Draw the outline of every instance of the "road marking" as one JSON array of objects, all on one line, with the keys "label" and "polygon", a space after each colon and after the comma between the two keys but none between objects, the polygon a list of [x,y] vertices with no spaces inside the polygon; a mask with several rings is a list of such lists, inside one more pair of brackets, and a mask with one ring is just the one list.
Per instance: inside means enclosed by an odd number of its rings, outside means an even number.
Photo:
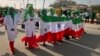
[{"label": "road marking", "polygon": [[96,50],[92,48],[79,44],[68,40],[64,41],[71,44],[72,44],[85,49],[92,51],[99,53],[100,53],[100,50]]},{"label": "road marking", "polygon": [[63,54],[58,53],[50,50],[47,48],[41,46],[41,50],[42,49],[51,54],[53,55],[51,56],[63,56]]}]

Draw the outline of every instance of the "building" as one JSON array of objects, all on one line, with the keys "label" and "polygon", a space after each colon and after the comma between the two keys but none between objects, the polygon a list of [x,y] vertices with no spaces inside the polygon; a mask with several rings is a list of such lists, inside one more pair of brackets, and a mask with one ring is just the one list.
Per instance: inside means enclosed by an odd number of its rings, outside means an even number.
[{"label": "building", "polygon": [[87,5],[81,4],[77,4],[75,5],[71,5],[67,6],[68,8],[73,10],[82,9],[87,9],[89,7]]}]

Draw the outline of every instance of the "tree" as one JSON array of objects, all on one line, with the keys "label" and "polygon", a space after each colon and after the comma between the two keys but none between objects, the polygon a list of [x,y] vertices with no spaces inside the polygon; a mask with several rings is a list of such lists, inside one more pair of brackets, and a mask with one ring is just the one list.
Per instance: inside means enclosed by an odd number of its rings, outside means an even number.
[{"label": "tree", "polygon": [[100,5],[93,5],[92,4],[91,9],[96,12],[100,12]]},{"label": "tree", "polygon": [[69,0],[56,0],[56,2],[55,3],[50,5],[50,7],[55,7],[53,8],[62,7],[67,7],[69,5],[76,5],[76,2]]}]

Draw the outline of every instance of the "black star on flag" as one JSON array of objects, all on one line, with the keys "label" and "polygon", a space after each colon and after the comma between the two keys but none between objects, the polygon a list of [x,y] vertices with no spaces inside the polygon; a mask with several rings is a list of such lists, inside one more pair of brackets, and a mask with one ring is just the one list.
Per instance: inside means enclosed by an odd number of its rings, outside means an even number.
[{"label": "black star on flag", "polygon": [[60,26],[62,25],[58,24],[58,28],[62,27]]}]

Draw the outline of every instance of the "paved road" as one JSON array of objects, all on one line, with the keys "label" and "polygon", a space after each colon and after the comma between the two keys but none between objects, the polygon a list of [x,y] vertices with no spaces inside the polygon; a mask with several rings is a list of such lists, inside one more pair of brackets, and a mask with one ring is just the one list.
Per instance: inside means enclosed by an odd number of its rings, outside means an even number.
[{"label": "paved road", "polygon": [[[15,43],[16,55],[14,56],[100,56],[100,25],[92,24],[85,24],[85,32],[86,32],[83,37],[79,40],[72,40],[68,41],[68,40],[64,42],[61,44],[54,46],[50,44],[49,43],[47,47],[45,47],[41,45],[39,47],[41,48],[35,49],[31,49],[33,50],[29,49],[25,48],[25,47],[21,42],[20,40],[23,35],[24,35],[24,31],[19,27],[18,32],[18,37],[16,39]],[[0,27],[0,56],[10,56],[9,46],[8,44],[7,35],[4,29],[4,27]]]}]

